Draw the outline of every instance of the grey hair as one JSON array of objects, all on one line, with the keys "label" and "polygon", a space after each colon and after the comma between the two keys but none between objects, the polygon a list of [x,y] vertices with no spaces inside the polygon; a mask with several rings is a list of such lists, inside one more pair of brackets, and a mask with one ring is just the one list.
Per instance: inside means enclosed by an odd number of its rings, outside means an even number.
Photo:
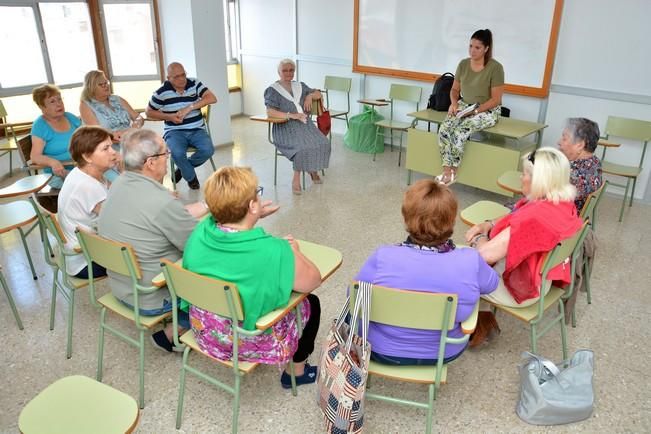
[{"label": "grey hair", "polygon": [[285,65],[287,64],[291,64],[296,70],[296,64],[293,60],[288,58],[285,58],[281,60],[278,65],[278,72],[280,73],[281,68]]},{"label": "grey hair", "polygon": [[595,122],[586,118],[568,118],[566,122],[566,128],[568,132],[572,137],[573,144],[582,140],[583,140],[585,145],[585,150],[591,153],[595,152],[600,136],[600,130],[598,124]]},{"label": "grey hair", "polygon": [[121,154],[126,170],[131,171],[141,171],[147,158],[160,152],[160,145],[158,141],[159,135],[154,131],[146,129],[140,129],[129,132],[123,139],[121,143]]}]

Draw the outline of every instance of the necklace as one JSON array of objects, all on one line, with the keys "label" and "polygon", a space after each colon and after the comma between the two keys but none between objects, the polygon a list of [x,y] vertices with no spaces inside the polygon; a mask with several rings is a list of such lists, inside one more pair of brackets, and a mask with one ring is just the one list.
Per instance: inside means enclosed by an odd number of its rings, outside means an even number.
[{"label": "necklace", "polygon": [[446,253],[454,250],[456,247],[451,238],[442,243],[438,245],[432,246],[425,246],[415,243],[409,235],[404,242],[398,244],[399,246],[403,246],[421,250],[434,251],[440,253]]}]

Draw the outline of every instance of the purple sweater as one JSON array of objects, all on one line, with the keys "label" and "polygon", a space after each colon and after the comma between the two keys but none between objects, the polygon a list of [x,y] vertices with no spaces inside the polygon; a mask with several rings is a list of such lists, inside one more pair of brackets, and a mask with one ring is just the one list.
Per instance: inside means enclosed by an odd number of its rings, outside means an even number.
[{"label": "purple sweater", "polygon": [[[367,260],[355,279],[391,288],[438,293],[452,293],[458,295],[458,305],[455,319],[457,326],[447,334],[451,337],[463,337],[460,324],[470,315],[481,294],[486,294],[495,290],[498,284],[499,276],[480,256],[474,248],[458,248],[446,253],[441,253],[404,246],[389,245],[379,247]],[[369,340],[373,351],[387,356],[434,359],[438,358],[440,332],[392,326],[371,322],[369,328]],[[450,357],[462,351],[466,345],[460,344],[447,344],[444,357]]]}]

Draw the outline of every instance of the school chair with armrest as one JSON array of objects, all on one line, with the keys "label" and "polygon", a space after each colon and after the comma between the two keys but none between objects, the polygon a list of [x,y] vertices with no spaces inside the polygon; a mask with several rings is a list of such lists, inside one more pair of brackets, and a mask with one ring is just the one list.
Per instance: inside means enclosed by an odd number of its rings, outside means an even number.
[{"label": "school chair with armrest", "polygon": [[0,266],[0,285],[3,289],[7,298],[11,309],[18,327],[22,331],[24,328],[21,319],[18,312],[12,295],[11,290],[2,272],[2,268]]},{"label": "school chair with armrest", "polygon": [[[195,339],[193,330],[186,331],[179,339],[178,334],[177,306],[180,298],[186,300],[189,304],[230,319],[234,325],[244,320],[244,312],[237,286],[231,283],[200,275],[184,269],[179,265],[165,259],[161,263],[168,288],[172,297],[175,344],[180,342],[186,345],[184,352],[181,372],[177,413],[176,428],[180,429],[181,425],[185,390],[185,372],[193,374],[213,385],[232,394],[234,398],[232,410],[232,432],[237,433],[239,409],[241,377],[251,372],[259,363],[238,361],[238,344],[240,335],[253,336],[264,334],[278,321],[293,309],[295,313],[298,330],[302,330],[297,300],[302,300],[301,295],[294,293],[286,307],[276,310],[264,317],[264,323],[272,323],[265,329],[245,330],[237,325],[231,328],[233,347],[231,360],[221,360],[203,352]],[[234,382],[232,386],[221,381],[192,366],[188,362],[189,356],[193,351],[232,369]],[[293,396],[296,396],[296,386],[293,371],[293,363],[290,358],[290,366]]]},{"label": "school chair with armrest", "polygon": [[[390,135],[391,150],[393,147],[393,131],[396,130],[400,132],[400,144],[398,165],[401,166],[402,140],[403,134],[412,124],[412,122],[405,122],[394,120],[394,102],[401,101],[415,104],[417,112],[421,98],[422,92],[422,88],[417,86],[413,86],[398,84],[391,84],[389,95],[390,114],[390,118],[379,121],[375,123],[376,127],[376,138],[381,135],[382,137],[382,143],[384,143],[385,129],[389,129]],[[377,149],[374,149],[373,162],[375,160]]]},{"label": "school chair with armrest", "polygon": [[[447,382],[447,366],[444,362],[446,344],[462,344],[468,342],[469,336],[474,330],[477,322],[479,303],[476,304],[472,314],[460,325],[464,336],[457,338],[448,337],[448,332],[456,327],[455,321],[458,299],[457,294],[434,293],[396,289],[378,286],[373,286],[371,296],[370,321],[394,326],[436,331],[440,331],[439,350],[436,365],[406,366],[388,365],[370,361],[368,369],[369,381],[372,375],[409,383],[424,384],[428,386],[428,398],[426,402],[410,400],[372,393],[367,390],[365,397],[392,403],[427,409],[426,432],[431,434],[434,403],[441,384]],[[350,297],[352,310],[359,283],[353,281]]]},{"label": "school chair with armrest", "polygon": [[[92,267],[89,268],[89,290],[92,304],[100,309],[100,325],[98,345],[98,361],[96,379],[102,382],[103,368],[104,334],[107,332],[139,349],[139,407],[144,409],[144,360],[145,346],[144,333],[170,317],[171,313],[153,316],[147,316],[139,314],[139,295],[158,291],[161,288],[154,286],[143,286],[138,281],[143,277],[137,258],[133,249],[129,244],[113,241],[83,230],[77,229],[76,234],[83,253],[88,263],[94,262],[111,272],[129,277],[131,281],[133,290],[133,309],[123,304],[110,292],[98,299],[96,295],[95,280],[92,275]],[[135,339],[107,323],[106,316],[108,312],[115,314],[128,320],[134,324],[139,338]]]},{"label": "school chair with armrest", "polygon": [[[17,140],[19,155],[23,165],[22,169],[26,171],[28,175],[36,175],[48,166],[34,164],[31,160],[32,136],[29,134]],[[50,186],[46,185],[39,191],[35,193],[36,200],[40,203],[43,201],[56,202],[56,199],[59,193],[59,189],[54,189]],[[65,161],[61,163],[68,167],[77,164],[72,161]]]},{"label": "school chair with armrest", "polygon": [[[51,267],[53,272],[52,281],[50,316],[50,330],[54,330],[55,315],[57,294],[61,295],[68,303],[66,357],[71,359],[72,351],[72,336],[75,302],[75,295],[78,290],[89,285],[89,280],[77,278],[68,274],[66,266],[67,258],[75,256],[82,256],[81,250],[68,250],[65,245],[67,241],[56,215],[41,207],[40,213],[45,232],[43,239],[44,262]],[[106,277],[95,278],[96,282]]]},{"label": "school chair with armrest", "polygon": [[[583,258],[582,249],[583,251],[583,245],[588,233],[591,229],[588,221],[585,221],[583,226],[579,231],[578,238],[575,246],[570,256],[570,263],[571,269],[570,273],[571,277],[571,281],[565,289],[562,297],[566,302],[573,298],[573,295],[575,299],[578,294],[573,293],[578,290],[575,285],[577,267],[583,267],[583,279],[589,279],[586,269],[586,261],[579,263],[579,258]],[[571,314],[572,328],[576,327],[576,305],[575,301],[572,301],[571,306]],[[568,305],[566,303],[566,310]]]},{"label": "school chair with armrest", "polygon": [[[210,117],[211,105],[207,105],[200,108],[201,112],[204,123],[204,127],[209,137],[211,137],[210,124],[209,126]],[[175,168],[174,158],[169,158],[171,178],[174,190],[176,189]],[[216,170],[216,166],[212,154],[209,159],[214,172]],[[194,153],[197,149],[193,146],[188,146],[186,153]]]},{"label": "school chair with armrest", "polygon": [[[352,78],[332,76],[325,76],[324,88],[324,92],[326,96],[326,105],[330,112],[331,119],[341,119],[345,120],[348,128],[349,122],[348,115],[350,111],[350,93],[352,82]],[[346,93],[346,110],[341,110],[333,109],[330,104],[330,91],[341,92]],[[331,130],[329,137],[332,141],[332,132]]]},{"label": "school chair with armrest", "polygon": [[[499,310],[511,315],[529,325],[531,352],[537,354],[538,339],[542,337],[558,323],[561,332],[562,360],[567,360],[567,332],[564,317],[564,306],[563,301],[564,289],[553,287],[551,280],[547,279],[548,272],[557,265],[564,264],[570,267],[571,257],[586,226],[586,224],[571,237],[562,241],[548,253],[543,261],[541,272],[541,286],[539,290],[540,294],[539,301],[527,307],[510,307],[495,303],[488,299],[481,298],[491,305],[494,313]],[[543,324],[544,314],[552,309],[550,308],[556,304],[559,313],[551,317]]]},{"label": "school chair with armrest", "polygon": [[13,152],[18,150],[17,140],[18,141],[17,134],[30,129],[32,124],[32,121],[26,122],[10,123],[8,120],[8,114],[1,100],[0,101],[0,130],[3,133],[0,139],[0,157],[9,154],[9,174],[13,173]]},{"label": "school chair with armrest", "polygon": [[[598,143],[603,146],[603,151],[601,159],[603,173],[622,177],[626,178],[626,184],[609,183],[612,185],[624,188],[624,195],[620,211],[619,221],[622,221],[625,204],[629,199],[629,207],[632,207],[633,200],[637,179],[641,172],[648,143],[651,141],[651,122],[633,119],[612,116],[609,115],[605,131],[605,139],[608,140],[612,137],[619,137],[642,142],[642,151],[638,166],[632,166],[613,163],[605,160],[608,144],[602,142]],[[632,180],[632,189],[630,189],[630,199],[628,195]]]},{"label": "school chair with armrest", "polygon": [[466,225],[473,226],[488,220],[492,221],[497,220],[510,213],[510,209],[503,205],[493,201],[481,200],[467,207],[460,212],[460,218]]},{"label": "school chair with armrest", "polygon": [[610,181],[604,180],[601,186],[596,190],[589,195],[580,211],[579,215],[584,221],[589,220],[592,230],[594,231],[596,227],[596,214],[597,208],[600,202],[604,192],[607,188]]}]

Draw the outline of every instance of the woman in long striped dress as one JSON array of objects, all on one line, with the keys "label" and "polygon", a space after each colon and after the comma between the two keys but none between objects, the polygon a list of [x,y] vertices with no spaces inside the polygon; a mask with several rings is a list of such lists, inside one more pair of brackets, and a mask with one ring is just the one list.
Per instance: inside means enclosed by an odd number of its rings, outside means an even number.
[{"label": "woman in long striped dress", "polygon": [[322,98],[320,91],[309,88],[305,83],[293,81],[296,65],[291,59],[284,59],[279,62],[278,71],[280,79],[266,89],[264,95],[268,116],[278,118],[285,118],[289,122],[273,125],[273,135],[275,144],[279,152],[293,162],[294,175],[292,185],[293,194],[301,194],[300,172],[305,171],[309,173],[313,183],[318,184],[323,183],[317,172],[328,167],[331,149],[328,138],[321,133],[309,115],[314,100],[318,100]]}]

